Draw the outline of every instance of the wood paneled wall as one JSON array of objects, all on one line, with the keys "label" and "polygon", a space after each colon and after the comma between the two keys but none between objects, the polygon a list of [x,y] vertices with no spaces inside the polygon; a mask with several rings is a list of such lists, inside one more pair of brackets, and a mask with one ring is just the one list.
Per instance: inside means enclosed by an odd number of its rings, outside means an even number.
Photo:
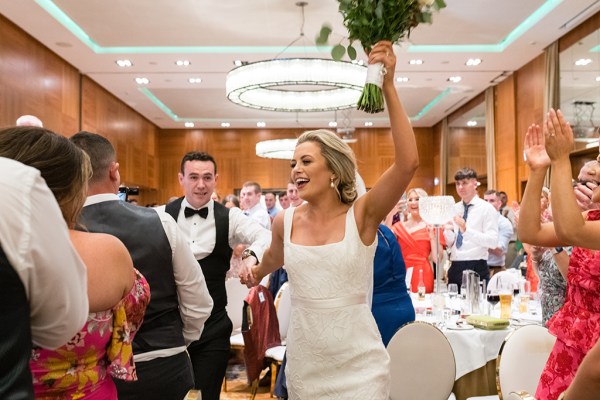
[{"label": "wood paneled wall", "polygon": [[1,15],[0,16],[0,127],[13,126],[18,117],[25,114],[35,115],[43,121],[45,127],[58,133],[64,134],[77,131],[79,127],[79,116],[80,112],[79,99],[80,74],[77,70]]},{"label": "wood paneled wall", "polygon": [[515,77],[511,75],[495,87],[494,111],[495,115],[495,148],[496,178],[497,188],[494,189],[506,192],[509,199],[516,200],[520,198],[517,182],[518,148],[516,130],[515,86]]},{"label": "wood paneled wall", "polygon": [[[161,161],[159,202],[166,202],[169,197],[182,195],[182,191],[177,178],[182,157],[187,151],[204,151],[216,158],[219,177],[217,184],[217,191],[222,196],[232,193],[248,180],[255,180],[264,188],[284,188],[289,180],[290,164],[288,160],[275,160],[260,158],[255,155],[255,145],[258,141],[296,137],[304,130],[285,129],[267,130],[262,129],[230,130],[207,129],[205,130],[162,130],[159,135],[158,142],[159,151],[158,156]],[[383,171],[393,163],[392,140],[388,129],[357,129],[354,135],[358,142],[350,145],[356,153],[359,172],[363,178],[367,187],[371,187]],[[420,166],[410,186],[421,186],[430,192],[433,187],[433,138],[431,129],[416,129],[417,143],[419,150]]]},{"label": "wood paneled wall", "polygon": [[[140,186],[140,202],[144,204],[157,202],[159,184],[158,159],[158,128],[104,89],[88,77],[82,77],[82,130],[100,134],[110,140],[115,148],[120,166],[121,182],[128,186]],[[76,133],[72,132],[68,136]]]},{"label": "wood paneled wall", "polygon": [[517,181],[519,192],[518,200],[520,201],[529,175],[529,171],[524,161],[522,156],[524,148],[524,139],[528,126],[534,123],[540,124],[543,122],[544,112],[545,78],[545,55],[541,54],[523,67],[514,74],[515,82],[516,128],[517,160]]}]

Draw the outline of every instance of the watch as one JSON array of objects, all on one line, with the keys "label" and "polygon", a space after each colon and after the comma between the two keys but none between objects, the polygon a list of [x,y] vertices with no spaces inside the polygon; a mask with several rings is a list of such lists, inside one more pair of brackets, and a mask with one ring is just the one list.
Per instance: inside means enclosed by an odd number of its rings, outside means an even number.
[{"label": "watch", "polygon": [[562,247],[556,247],[551,251],[553,255],[555,255],[560,253],[565,249]]},{"label": "watch", "polygon": [[254,251],[248,248],[242,252],[241,259],[244,260],[249,257],[252,256],[256,259],[256,264],[259,264],[258,258]]}]

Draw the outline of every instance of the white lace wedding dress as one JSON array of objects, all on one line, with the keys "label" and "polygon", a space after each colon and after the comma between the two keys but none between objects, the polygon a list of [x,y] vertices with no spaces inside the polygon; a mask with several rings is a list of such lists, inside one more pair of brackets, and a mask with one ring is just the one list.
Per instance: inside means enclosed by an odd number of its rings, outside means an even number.
[{"label": "white lace wedding dress", "polygon": [[367,294],[373,278],[373,260],[377,242],[365,247],[360,239],[355,220],[352,206],[346,216],[345,238],[340,242],[319,246],[304,246],[291,243],[290,238],[294,209],[287,209],[284,220],[284,259],[289,278],[292,301],[292,313],[287,339],[287,356],[286,377],[289,399],[315,400],[336,399],[387,400],[389,396],[389,359],[367,301]]}]

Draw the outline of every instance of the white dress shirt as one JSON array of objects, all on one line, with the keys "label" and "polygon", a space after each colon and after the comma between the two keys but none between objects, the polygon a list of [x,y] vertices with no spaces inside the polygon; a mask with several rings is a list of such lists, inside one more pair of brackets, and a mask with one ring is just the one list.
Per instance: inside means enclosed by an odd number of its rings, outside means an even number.
[{"label": "white dress shirt", "polygon": [[496,248],[500,248],[502,252],[501,256],[493,253],[489,252],[488,259],[488,266],[504,266],[509,242],[514,233],[513,227],[509,219],[500,214],[498,216],[498,242]]},{"label": "white dress shirt", "polygon": [[[454,224],[454,230],[446,229],[443,231],[447,246],[452,246],[450,257],[451,261],[488,260],[488,249],[497,247],[498,239],[498,219],[499,213],[492,205],[476,196],[471,200],[466,221],[466,229],[463,235],[463,242],[460,248],[456,247],[455,240],[458,233],[458,226]],[[464,206],[462,201],[455,203],[454,209],[456,215],[464,216]]]},{"label": "white dress shirt", "polygon": [[266,209],[258,202],[256,205],[249,209],[244,211],[243,213],[252,219],[256,221],[263,227],[270,230],[271,228],[271,219]]},{"label": "white dress shirt", "polygon": [[37,169],[31,168],[11,159],[0,158],[0,202],[1,206],[0,211],[0,243],[7,258],[23,283],[30,305],[32,343],[45,348],[53,349],[64,345],[83,327],[88,317],[89,307],[87,292],[87,268],[72,245],[67,227],[55,198]]},{"label": "white dress shirt", "polygon": [[[209,209],[206,220],[197,214],[185,219],[184,210],[186,206],[194,209],[184,197],[178,216],[177,222],[187,241],[196,259],[200,261],[212,253],[214,249],[216,241],[216,228],[214,214],[214,201],[210,200],[205,206]],[[234,207],[229,210],[228,242],[231,249],[240,244],[250,244],[249,249],[255,252],[260,261],[266,249],[270,246],[271,240],[271,232],[261,226],[255,221],[249,218],[237,207]],[[164,210],[164,205],[159,208]]]},{"label": "white dress shirt", "polygon": [[[186,345],[200,338],[204,325],[212,310],[213,302],[207,288],[203,273],[190,250],[184,236],[171,216],[157,208],[151,208],[158,214],[172,250],[173,269],[179,302],[179,310],[183,324],[183,334]],[[146,361],[161,357],[167,357],[186,351],[186,346],[158,350],[134,355],[136,361]],[[121,201],[116,194],[107,193],[90,196],[86,199],[85,206],[106,201]],[[145,234],[140,231],[140,235]]]}]

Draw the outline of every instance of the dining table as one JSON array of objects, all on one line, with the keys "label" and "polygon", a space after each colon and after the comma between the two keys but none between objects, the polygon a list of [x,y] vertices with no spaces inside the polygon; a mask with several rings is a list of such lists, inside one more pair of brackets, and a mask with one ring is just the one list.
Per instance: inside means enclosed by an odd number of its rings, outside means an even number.
[{"label": "dining table", "polygon": [[[511,311],[510,324],[505,328],[496,330],[480,329],[468,324],[465,319],[465,299],[458,297],[451,300],[447,293],[443,294],[444,298],[443,308],[439,307],[439,299],[435,314],[433,308],[433,294],[426,295],[424,299],[420,299],[416,293],[411,293],[411,297],[416,313],[416,320],[430,323],[438,327],[444,334],[451,346],[454,354],[456,367],[456,377],[453,392],[457,400],[465,400],[470,397],[477,396],[493,395],[498,393],[496,381],[496,360],[503,343],[512,332],[521,326],[525,325],[542,323],[541,308],[538,301],[530,300],[526,312],[520,313],[518,309],[518,304],[514,304]],[[491,312],[491,316],[499,317],[499,309],[494,308]],[[481,303],[479,309],[487,311],[487,304]]]}]

